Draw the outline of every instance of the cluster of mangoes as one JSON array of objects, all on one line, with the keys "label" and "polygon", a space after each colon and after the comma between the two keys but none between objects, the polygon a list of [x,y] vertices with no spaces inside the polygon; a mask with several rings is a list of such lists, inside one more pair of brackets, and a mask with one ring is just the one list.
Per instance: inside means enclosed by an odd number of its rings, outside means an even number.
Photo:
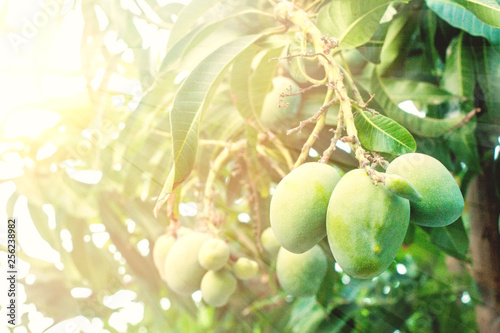
[{"label": "cluster of mangoes", "polygon": [[[306,163],[293,170],[279,183],[272,197],[270,209],[270,220],[273,233],[282,248],[278,256],[277,269],[278,278],[283,288],[287,291],[287,280],[302,286],[306,283],[298,283],[289,277],[280,279],[280,275],[302,276],[312,281],[307,268],[305,272],[297,272],[306,267],[321,265],[326,266],[323,253],[317,244],[326,236],[333,256],[340,267],[352,277],[369,279],[381,274],[393,261],[403,242],[410,222],[427,227],[439,227],[451,224],[461,216],[464,208],[464,201],[460,190],[452,175],[439,161],[428,155],[417,153],[412,153],[399,156],[390,163],[385,173],[385,183],[375,184],[364,169],[351,170],[341,177],[335,168],[326,164],[314,163]],[[303,256],[308,263],[287,265],[287,272],[280,272],[280,256],[289,257],[283,261],[291,260],[292,255]],[[322,276],[325,269],[321,268],[317,275]],[[295,290],[292,294],[299,295]]]},{"label": "cluster of mangoes", "polygon": [[254,261],[244,257],[240,257],[235,261],[230,259],[230,249],[227,243],[222,239],[213,237],[209,234],[181,227],[175,233],[167,233],[161,236],[156,240],[153,251],[153,258],[160,275],[171,290],[180,295],[190,295],[197,290],[201,290],[203,300],[209,305],[216,307],[224,306],[228,301],[231,295],[236,291],[237,285],[236,278],[243,280],[251,279],[258,273],[258,264]]}]

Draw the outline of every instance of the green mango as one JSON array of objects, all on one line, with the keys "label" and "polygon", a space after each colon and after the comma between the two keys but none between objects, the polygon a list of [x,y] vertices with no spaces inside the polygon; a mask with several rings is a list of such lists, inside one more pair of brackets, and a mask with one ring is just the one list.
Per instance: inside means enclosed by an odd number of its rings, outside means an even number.
[{"label": "green mango", "polygon": [[272,256],[277,255],[278,252],[281,245],[276,238],[273,232],[271,227],[267,227],[261,234],[261,242],[263,247],[269,254],[274,255]]},{"label": "green mango", "polygon": [[319,245],[317,245],[304,253],[298,254],[287,251],[284,247],[280,248],[277,258],[276,267],[277,278],[283,290],[288,293],[294,296],[309,296],[314,295],[318,292],[327,270],[327,259],[325,254]]},{"label": "green mango", "polygon": [[[177,239],[174,234],[170,233],[166,233],[158,237],[154,244],[153,250],[152,254],[154,263],[162,279],[165,280],[165,273],[164,271],[165,261],[170,249],[176,241]],[[182,226],[176,231],[177,237],[184,235],[193,230]]]},{"label": "green mango", "polygon": [[394,259],[402,244],[409,225],[410,213],[410,205],[409,201],[386,190],[381,186],[374,185],[364,169],[356,169],[345,174],[335,188],[330,199],[327,216],[327,234],[330,247],[334,257],[342,269],[352,277],[369,279],[378,275],[388,268]]},{"label": "green mango", "polygon": [[164,234],[160,236],[155,241],[152,254],[154,263],[162,279],[165,279],[165,273],[164,268],[166,258],[171,248],[176,241],[175,235],[168,234]]},{"label": "green mango", "polygon": [[237,284],[235,279],[232,274],[224,270],[214,271],[210,271],[206,272],[201,281],[201,287],[202,297],[205,302],[209,305],[216,307],[220,307],[225,305],[228,301],[231,295],[235,292]]},{"label": "green mango", "polygon": [[431,156],[419,153],[411,153],[400,156],[390,163],[386,172],[389,174],[394,174],[403,177],[413,184],[422,197],[422,201],[411,201],[411,214],[410,221],[418,225],[430,227],[439,227],[446,226],[454,222],[462,215],[464,208],[464,200],[459,187],[452,175],[441,162]]},{"label": "green mango", "polygon": [[310,162],[297,167],[281,180],[273,194],[270,205],[270,220],[273,233],[280,244],[290,252],[302,253],[310,249],[326,236],[326,215],[329,199],[333,190],[340,179],[338,172],[332,167],[325,164]]},{"label": "green mango", "polygon": [[198,256],[199,251],[202,245],[210,236],[201,232],[192,231],[181,237],[173,244],[166,258],[164,271],[167,284],[175,293],[182,295],[189,295],[199,289],[201,280],[206,271],[199,263]]},{"label": "green mango", "polygon": [[230,251],[229,247],[226,242],[220,239],[213,238],[208,240],[204,242],[200,249],[198,253],[198,258],[200,265],[204,268],[208,270],[219,270],[227,263],[230,256]]},{"label": "green mango", "polygon": [[[282,130],[287,129],[299,111],[302,99],[301,94],[290,96],[279,97],[282,94],[296,93],[299,88],[296,82],[287,77],[279,76],[272,79],[273,89],[266,95],[261,113],[261,120],[264,125],[274,130]],[[284,107],[280,107],[280,100],[282,105]]]},{"label": "green mango", "polygon": [[243,280],[245,280],[253,278],[258,272],[258,266],[257,262],[254,261],[244,257],[241,257],[235,262],[233,267],[234,271],[234,273],[238,279]]}]

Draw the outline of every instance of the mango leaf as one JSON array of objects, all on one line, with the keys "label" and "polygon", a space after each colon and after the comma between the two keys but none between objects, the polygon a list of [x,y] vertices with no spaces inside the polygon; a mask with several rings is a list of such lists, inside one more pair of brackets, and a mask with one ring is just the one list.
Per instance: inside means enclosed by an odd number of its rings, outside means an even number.
[{"label": "mango leaf", "polygon": [[381,106],[384,114],[391,118],[413,133],[425,137],[437,137],[445,134],[462,122],[465,116],[444,119],[426,118],[421,118],[415,115],[407,113],[398,107],[398,103],[389,93],[386,80],[391,80],[382,78],[376,67],[375,67],[372,74],[371,87],[371,92],[375,94],[374,98]]},{"label": "mango leaf", "polygon": [[419,12],[412,11],[408,6],[404,6],[400,11],[392,20],[389,24],[380,53],[380,60],[379,71],[381,75],[385,75],[391,69],[398,71],[398,67],[403,64],[407,57],[407,53],[410,43],[408,43],[418,26],[418,18]]},{"label": "mango leaf", "polygon": [[483,22],[493,27],[500,28],[500,7],[499,3],[493,0],[454,0],[463,6],[472,13],[479,19]]},{"label": "mango leaf", "polygon": [[418,81],[399,79],[383,79],[388,93],[394,101],[399,104],[400,103],[407,100],[430,103],[439,104],[456,97],[451,94],[447,91],[434,84],[422,81]]},{"label": "mango leaf", "polygon": [[191,171],[195,162],[198,143],[198,130],[202,113],[209,103],[222,75],[235,58],[260,38],[262,34],[241,37],[221,47],[204,59],[191,73],[183,83],[176,95],[170,115],[173,145],[174,163],[172,169],[159,197],[155,209],[155,213],[160,209],[169,193],[187,178]]},{"label": "mango leaf", "polygon": [[272,49],[266,51],[250,78],[250,102],[255,114],[261,115],[262,109],[266,95],[272,90],[272,81],[279,61],[269,61],[273,58],[279,57],[284,47],[279,47]]},{"label": "mango leaf", "polygon": [[483,22],[471,12],[459,3],[449,0],[426,0],[427,6],[441,18],[454,27],[461,29],[472,35],[486,37],[493,45],[500,46],[500,28],[489,25]]},{"label": "mango leaf", "polygon": [[315,332],[316,333],[331,333],[346,332],[350,329],[345,329],[350,326],[350,322],[359,310],[359,307],[354,303],[348,303],[350,304],[341,305],[333,309],[328,317],[328,319],[323,321]]},{"label": "mango leaf", "polygon": [[250,9],[245,9],[230,15],[226,16],[218,20],[209,22],[198,28],[188,32],[173,45],[167,52],[160,68],[160,72],[166,72],[177,69],[182,59],[187,52],[200,43],[209,36],[210,36],[219,28],[232,19],[251,14],[256,14],[260,12]]},{"label": "mango leaf", "polygon": [[250,120],[256,124],[260,124],[259,116],[252,107],[250,99],[250,92],[249,94],[250,86],[249,79],[252,72],[252,61],[257,51],[257,46],[253,46],[248,48],[235,59],[231,74],[231,91],[233,102],[236,106],[238,111],[243,118]]},{"label": "mango leaf", "polygon": [[445,138],[450,148],[457,160],[466,164],[467,168],[473,172],[478,172],[481,170],[480,161],[476,139],[476,119],[473,119],[463,126],[460,127],[446,135]]},{"label": "mango leaf", "polygon": [[370,41],[357,48],[357,49],[365,59],[372,63],[376,64],[380,63],[380,56],[385,37],[387,33],[388,29],[390,25],[390,22],[385,22],[380,24],[370,39]]},{"label": "mango leaf", "polygon": [[183,8],[179,14],[175,23],[170,33],[167,46],[167,50],[171,47],[191,30],[201,16],[202,16],[220,0],[192,0],[188,5]]},{"label": "mango leaf", "polygon": [[466,97],[470,99],[473,98],[474,92],[475,82],[473,60],[471,52],[464,44],[464,33],[462,32],[453,40],[448,48],[444,72],[442,82],[444,88],[453,94]]},{"label": "mango leaf", "polygon": [[483,137],[490,136],[496,141],[498,130],[500,123],[500,93],[500,68],[498,65],[500,62],[500,53],[494,48],[489,45],[486,41],[481,39],[474,47],[471,53],[474,59],[474,64],[476,79],[481,89],[483,101],[487,109],[482,111],[478,119],[478,129],[485,134]]},{"label": "mango leaf", "polygon": [[325,311],[317,301],[315,297],[305,297],[299,299],[296,303],[291,313],[290,318],[288,325],[291,329],[291,332],[306,332],[311,333],[316,331],[321,322],[325,320]]},{"label": "mango leaf", "polygon": [[354,120],[358,133],[359,141],[368,149],[373,151],[389,153],[395,155],[399,155],[416,151],[416,142],[410,133],[402,126],[395,121],[385,116],[378,114],[371,114],[365,111],[358,111]]},{"label": "mango leaf", "polygon": [[460,217],[456,222],[444,227],[438,227],[434,228],[430,227],[423,227],[421,228],[429,234],[431,242],[448,254],[461,260],[465,260],[469,244],[468,236]]},{"label": "mango leaf", "polygon": [[350,1],[334,0],[321,9],[318,15],[317,24],[322,33],[338,39],[340,43],[340,48],[344,49],[353,48],[364,44],[368,42],[375,32],[384,13],[389,5],[393,1],[381,0],[370,0]]},{"label": "mango leaf", "polygon": [[[423,48],[424,52],[423,56],[426,62],[426,67],[433,68],[441,61],[440,55],[437,47],[436,46],[436,37],[438,29],[438,19],[435,13],[430,10],[426,10],[422,16],[422,20],[419,29],[420,34],[422,41],[424,44]],[[421,70],[420,68],[417,70]]]}]

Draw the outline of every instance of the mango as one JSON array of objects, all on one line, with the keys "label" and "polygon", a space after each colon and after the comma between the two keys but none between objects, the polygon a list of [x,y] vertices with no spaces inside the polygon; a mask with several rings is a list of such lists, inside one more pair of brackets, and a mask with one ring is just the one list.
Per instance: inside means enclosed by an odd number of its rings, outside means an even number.
[{"label": "mango", "polygon": [[195,231],[193,231],[181,237],[173,244],[166,258],[164,270],[166,283],[175,293],[182,295],[189,295],[199,289],[201,280],[206,271],[199,263],[198,258],[198,254],[201,247],[206,240],[210,238],[209,235]]},{"label": "mango", "polygon": [[311,162],[303,164],[292,171],[280,181],[273,194],[270,205],[270,220],[273,233],[280,244],[290,252],[303,253],[310,249],[326,236],[326,216],[329,199],[336,185],[340,179],[338,172],[332,167],[325,164]]},{"label": "mango", "polygon": [[209,305],[216,307],[220,307],[225,305],[228,301],[231,295],[235,292],[237,284],[235,279],[232,274],[227,271],[223,270],[217,271],[208,271],[203,277],[201,284],[202,299]]},{"label": "mango", "polygon": [[300,254],[293,253],[282,247],[278,253],[276,265],[276,271],[278,280],[280,285],[285,292],[294,296],[309,296],[314,295],[318,292],[327,270],[327,259],[325,254],[319,245],[316,245],[309,250]]},{"label": "mango", "polygon": [[[280,97],[281,94],[288,94],[297,92],[299,88],[296,82],[287,77],[277,76],[272,79],[273,89],[265,97],[261,113],[261,120],[264,125],[273,129],[286,129],[291,120],[293,120],[299,111],[302,99],[300,94],[297,95]],[[279,107],[281,103],[283,107]]]},{"label": "mango", "polygon": [[270,254],[274,256],[277,255],[278,252],[281,246],[281,245],[276,238],[273,232],[271,227],[267,227],[261,234],[261,242],[264,249]]},{"label": "mango", "polygon": [[180,226],[175,232],[176,236],[172,233],[166,233],[158,237],[154,244],[153,251],[153,260],[156,267],[162,279],[165,280],[165,274],[164,270],[165,262],[167,256],[170,249],[175,242],[177,238],[182,236],[192,231],[192,229],[182,226]]},{"label": "mango", "polygon": [[222,268],[227,262],[229,258],[230,254],[230,250],[228,244],[222,240],[213,238],[204,242],[200,249],[198,254],[198,258],[200,265],[204,268],[208,270],[218,270]]},{"label": "mango", "polygon": [[448,225],[454,222],[462,215],[464,208],[464,200],[462,194],[458,185],[451,174],[441,162],[431,156],[419,153],[412,153],[401,155],[390,163],[386,172],[389,174],[394,174],[403,177],[413,184],[423,199],[417,202],[413,201],[410,203],[411,207],[411,212],[410,221],[418,225],[430,227],[440,227]]},{"label": "mango", "polygon": [[165,261],[167,255],[174,243],[175,243],[176,239],[173,235],[169,234],[163,234],[155,241],[152,254],[154,263],[162,279],[165,279],[165,273],[164,269]]},{"label": "mango", "polygon": [[410,205],[409,200],[393,194],[379,185],[374,185],[364,169],[356,169],[345,174],[335,188],[330,199],[327,216],[327,237],[333,256],[342,269],[352,277],[368,279],[377,276],[387,269],[394,259],[402,244],[409,225],[410,213]]},{"label": "mango", "polygon": [[234,269],[234,273],[238,279],[243,280],[251,279],[252,278],[257,274],[258,270],[258,264],[254,261],[247,258],[241,257],[236,261],[233,267]]}]

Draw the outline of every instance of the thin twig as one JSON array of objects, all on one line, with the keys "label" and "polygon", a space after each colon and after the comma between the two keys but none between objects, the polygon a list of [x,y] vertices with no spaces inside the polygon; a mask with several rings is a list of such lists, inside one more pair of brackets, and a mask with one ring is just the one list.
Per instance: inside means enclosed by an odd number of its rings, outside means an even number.
[{"label": "thin twig", "polygon": [[315,88],[316,88],[328,85],[327,83],[322,83],[320,84],[316,84],[309,86],[305,88],[300,89],[295,93],[286,94],[282,93],[282,95],[289,96],[293,96],[302,94],[306,92]]},{"label": "thin twig", "polygon": [[299,54],[289,55],[281,57],[272,58],[267,61],[287,60],[289,60],[293,58],[300,57],[304,57],[315,58],[318,56],[319,56],[323,57],[326,61],[332,65],[333,65],[330,60],[325,54],[319,52],[317,53],[311,53]]},{"label": "thin twig", "polygon": [[261,157],[266,160],[266,161],[271,167],[274,170],[279,174],[281,178],[284,178],[286,175],[286,173],[279,167],[277,163],[275,163],[273,159],[269,157],[269,156],[265,151],[265,147],[261,145],[257,145],[257,147],[256,148],[259,155]]},{"label": "thin twig", "polygon": [[205,186],[203,201],[203,210],[202,217],[205,221],[209,229],[216,233],[219,231],[213,222],[214,212],[214,185],[216,177],[220,170],[231,155],[232,153],[240,151],[245,148],[247,143],[246,139],[242,139],[235,143],[229,143],[215,159],[212,164],[206,181]]},{"label": "thin twig", "polygon": [[301,131],[307,124],[312,123],[317,121],[322,114],[326,112],[329,107],[338,101],[337,97],[335,97],[327,103],[320,108],[314,115],[307,119],[300,122],[298,126],[287,131],[287,135],[289,135],[295,132],[301,133]]},{"label": "thin twig", "polygon": [[[259,193],[253,177],[254,173],[250,172],[248,178],[249,190],[249,202],[253,207],[253,215],[255,223],[251,224],[254,234],[254,238],[257,249],[260,254],[265,253],[262,245],[260,236],[262,231],[262,221],[260,213],[261,211],[259,200]],[[244,160],[247,165],[246,167],[249,171],[251,168],[250,163],[247,156],[245,154]]]},{"label": "thin twig", "polygon": [[465,115],[463,120],[458,124],[449,130],[448,131],[447,133],[449,133],[467,124],[475,115],[481,111],[481,109],[479,108],[474,108],[473,110],[469,112]]},{"label": "thin twig", "polygon": [[319,134],[325,126],[326,112],[325,112],[328,108],[330,103],[334,104],[332,102],[336,99],[332,99],[333,90],[329,89],[325,97],[324,111],[320,113],[316,121],[316,125],[306,141],[303,146],[301,152],[292,169],[294,169],[304,163],[309,153],[309,151],[319,136]]}]

